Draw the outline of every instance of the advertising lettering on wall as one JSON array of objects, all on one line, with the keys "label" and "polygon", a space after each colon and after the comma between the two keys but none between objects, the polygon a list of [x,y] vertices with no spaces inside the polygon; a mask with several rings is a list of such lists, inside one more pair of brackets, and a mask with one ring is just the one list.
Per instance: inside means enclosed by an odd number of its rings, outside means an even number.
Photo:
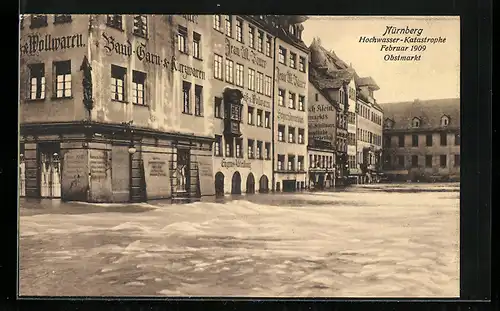
[{"label": "advertising lettering on wall", "polygon": [[305,88],[306,84],[306,82],[300,79],[298,75],[290,71],[282,72],[280,71],[279,67],[277,67],[277,71],[278,77],[279,80],[293,85],[300,88]]},{"label": "advertising lettering on wall", "polygon": [[20,42],[20,55],[37,55],[42,52],[58,51],[76,48],[85,47],[82,34],[77,34],[65,36],[53,36],[49,34],[44,35],[36,34],[28,34],[26,40]]},{"label": "advertising lettering on wall", "polygon": [[259,57],[258,56],[256,52],[241,44],[238,47],[230,42],[232,41],[227,38],[226,39],[225,53],[226,57],[228,57],[232,55],[235,55],[245,60],[251,61],[254,64],[263,68],[266,68],[267,62],[267,61]]},{"label": "advertising lettering on wall", "polygon": [[303,117],[299,116],[292,115],[290,112],[286,113],[282,112],[283,111],[278,111],[277,116],[278,121],[289,121],[299,123],[305,123]]},{"label": "advertising lettering on wall", "polygon": [[309,136],[315,139],[319,140],[328,141],[334,144],[334,135],[336,128],[336,113],[331,112],[336,112],[336,108],[332,105],[328,104],[312,104],[308,109],[309,114],[308,117],[308,130]]},{"label": "advertising lettering on wall", "polygon": [[260,106],[267,108],[271,108],[271,102],[263,99],[261,97],[254,93],[251,93],[245,92],[243,95],[242,101],[247,103],[248,104],[252,104]]},{"label": "advertising lettering on wall", "polygon": [[158,54],[148,51],[145,43],[139,42],[134,48],[129,40],[124,43],[120,43],[113,37],[103,33],[102,36],[105,41],[104,49],[107,55],[111,55],[113,53],[129,57],[135,55],[139,61],[160,66],[168,70],[180,72],[184,78],[191,76],[205,81],[205,72],[201,70],[185,65],[177,61],[174,55],[170,58],[163,58]]},{"label": "advertising lettering on wall", "polygon": [[221,167],[230,168],[234,167],[243,168],[251,168],[251,162],[247,161],[246,161],[243,159],[227,159],[223,158],[221,162]]}]

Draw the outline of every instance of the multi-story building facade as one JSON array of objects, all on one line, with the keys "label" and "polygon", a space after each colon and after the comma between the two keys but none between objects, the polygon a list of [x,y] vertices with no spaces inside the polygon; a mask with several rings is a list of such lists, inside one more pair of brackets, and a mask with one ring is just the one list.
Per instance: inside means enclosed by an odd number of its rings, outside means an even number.
[{"label": "multi-story building facade", "polygon": [[275,45],[275,57],[276,85],[274,91],[275,108],[274,129],[275,137],[274,154],[275,162],[273,181],[273,190],[278,191],[292,191],[305,188],[307,184],[307,170],[308,160],[307,156],[308,134],[308,120],[306,107],[308,92],[308,76],[309,50],[302,40],[302,33],[303,27],[301,22],[305,20],[302,16],[294,16],[284,22],[282,28],[277,28],[277,33]]},{"label": "multi-story building facade", "polygon": [[309,180],[308,188],[327,188],[335,186],[336,170],[335,162],[336,158],[337,125],[337,120],[338,102],[331,100],[328,93],[322,91],[318,86],[318,81],[313,78],[309,80],[308,95],[308,134]]},{"label": "multi-story building facade", "polygon": [[384,172],[392,178],[400,178],[404,180],[424,181],[437,180],[460,180],[460,99],[417,100],[410,102],[383,104],[384,114],[383,132],[384,148]]},{"label": "multi-story building facade", "polygon": [[355,87],[355,73],[353,69],[337,57],[333,51],[328,51],[322,47],[319,39],[314,39],[310,47],[311,62],[310,71],[310,80],[317,81],[319,89],[328,94],[330,100],[337,103],[336,140],[336,159],[335,161],[337,170],[336,177],[337,179],[336,184],[338,185],[346,183],[349,176],[349,154],[355,158],[356,150],[355,144],[351,143],[351,147],[349,150],[349,133],[356,134],[355,123],[351,124],[350,131],[348,123],[350,114],[352,116],[355,111],[355,99],[349,98],[349,94]]},{"label": "multi-story building facade", "polygon": [[25,168],[24,193],[31,197],[60,197],[64,200],[76,200],[96,202],[118,202],[177,197],[197,197],[214,194],[211,150],[213,141],[213,117],[211,82],[213,66],[211,60],[212,16],[192,15],[32,15],[24,17],[21,25],[20,96],[20,132],[22,164]]},{"label": "multi-story building facade", "polygon": [[371,182],[375,179],[377,179],[381,169],[382,159],[381,161],[382,151],[382,134],[383,110],[377,103],[374,97],[374,92],[380,88],[371,77],[357,78],[356,81],[358,90],[357,93],[356,112],[357,128],[356,142],[357,150],[356,165],[357,183],[364,183]]},{"label": "multi-story building facade", "polygon": [[[216,190],[218,194],[231,193],[235,194],[261,192],[269,191],[271,178],[273,173],[272,154],[272,145],[273,139],[272,128],[273,90],[274,68],[273,64],[274,54],[274,34],[267,31],[267,27],[254,18],[247,16],[221,15],[213,15],[213,67],[212,91],[214,98],[215,133],[214,160]],[[228,99],[227,93],[235,92],[240,100],[232,102]]]},{"label": "multi-story building facade", "polygon": [[301,39],[303,17],[270,16],[253,16],[213,15],[213,38],[214,76],[212,88],[214,96],[215,134],[216,140],[214,148],[216,192],[220,194],[229,193],[233,194],[274,191],[287,191],[305,188],[307,157],[307,116],[306,112],[307,86],[307,49]]},{"label": "multi-story building facade", "polygon": [[349,175],[352,179],[356,173],[357,166],[356,163],[357,146],[356,145],[357,121],[356,108],[356,92],[355,76],[353,75],[351,79],[346,83],[344,85],[343,93],[345,93],[347,98],[346,100],[348,109],[347,110],[347,162],[349,170]]}]

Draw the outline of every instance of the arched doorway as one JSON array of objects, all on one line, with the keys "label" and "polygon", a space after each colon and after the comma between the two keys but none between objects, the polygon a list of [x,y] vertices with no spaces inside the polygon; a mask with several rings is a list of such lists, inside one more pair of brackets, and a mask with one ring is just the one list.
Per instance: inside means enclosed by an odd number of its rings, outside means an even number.
[{"label": "arched doorway", "polygon": [[250,173],[247,178],[246,185],[246,193],[249,194],[254,194],[255,192],[255,179],[253,174],[251,173]]},{"label": "arched doorway", "polygon": [[236,171],[233,175],[232,178],[232,187],[231,194],[241,194],[241,177],[240,173]]},{"label": "arched doorway", "polygon": [[224,194],[224,179],[225,177],[223,173],[219,172],[215,174],[215,192],[216,196],[223,196]]},{"label": "arched doorway", "polygon": [[265,193],[269,192],[269,183],[268,179],[266,175],[262,175],[259,181],[259,192],[261,193]]}]

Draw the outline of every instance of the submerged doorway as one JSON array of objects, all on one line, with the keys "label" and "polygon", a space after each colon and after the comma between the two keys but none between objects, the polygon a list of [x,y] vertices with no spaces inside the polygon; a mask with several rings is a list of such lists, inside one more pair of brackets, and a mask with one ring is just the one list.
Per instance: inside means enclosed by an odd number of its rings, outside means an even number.
[{"label": "submerged doorway", "polygon": [[216,196],[223,196],[224,194],[224,174],[220,172],[217,172],[215,176],[215,192]]},{"label": "submerged doorway", "polygon": [[231,194],[241,194],[241,177],[240,173],[236,171],[233,175],[232,180],[232,187]]},{"label": "submerged doorway", "polygon": [[259,182],[259,192],[262,193],[268,193],[269,191],[269,183],[268,179],[266,175],[262,175]]},{"label": "submerged doorway", "polygon": [[40,143],[38,146],[38,168],[40,197],[45,198],[61,198],[61,166],[60,147],[58,143]]},{"label": "submerged doorway", "polygon": [[247,176],[246,187],[246,193],[249,194],[254,194],[255,192],[255,179],[253,174],[251,173]]},{"label": "submerged doorway", "polygon": [[176,173],[176,186],[177,184],[176,192],[180,193],[184,192],[185,194],[190,192],[191,173],[190,175],[190,149],[178,148],[177,151],[177,165],[175,175]]}]

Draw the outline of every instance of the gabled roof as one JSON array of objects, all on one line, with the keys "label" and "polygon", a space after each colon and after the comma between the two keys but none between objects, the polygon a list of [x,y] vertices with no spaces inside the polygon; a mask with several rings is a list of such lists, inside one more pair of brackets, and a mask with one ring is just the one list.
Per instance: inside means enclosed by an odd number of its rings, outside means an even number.
[{"label": "gabled roof", "polygon": [[421,123],[419,128],[424,129],[430,129],[441,128],[441,119],[444,115],[449,117],[449,124],[445,127],[460,128],[460,98],[451,98],[449,99],[419,100],[408,102],[387,103],[380,104],[384,111],[384,120],[389,119],[394,121],[393,127],[390,129],[397,130],[410,129],[412,125],[412,120],[416,117],[420,119]]},{"label": "gabled roof", "polygon": [[359,87],[364,86],[368,86],[370,89],[375,90],[379,90],[380,88],[376,83],[372,77],[358,77],[360,78],[356,79],[356,85]]}]

